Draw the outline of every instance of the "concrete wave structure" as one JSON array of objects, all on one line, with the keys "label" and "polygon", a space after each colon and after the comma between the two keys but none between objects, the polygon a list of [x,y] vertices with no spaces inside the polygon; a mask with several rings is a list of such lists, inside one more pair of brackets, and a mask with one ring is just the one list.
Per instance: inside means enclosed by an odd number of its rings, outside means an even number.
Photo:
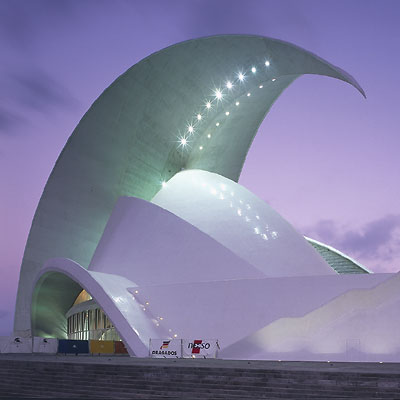
[{"label": "concrete wave structure", "polygon": [[[335,249],[304,237],[266,203],[237,183],[249,148],[260,124],[277,98],[288,85],[303,74],[325,75],[351,84],[364,95],[363,90],[350,75],[307,51],[278,40],[255,36],[229,35],[192,40],[169,47],[146,58],[121,75],[95,102],[76,127],[58,159],[44,190],[32,224],[21,269],[14,326],[15,335],[67,338],[79,334],[101,338],[112,329],[121,338],[132,356],[147,356],[149,338],[218,337],[224,358],[267,358],[281,354],[258,343],[265,330],[281,336],[281,329],[267,328],[287,318],[297,318],[299,324],[310,324],[306,316],[331,304],[324,327],[337,317],[336,298],[358,290],[375,292],[374,287],[399,280],[390,274],[369,274],[363,267]],[[325,353],[307,345],[294,334],[292,350],[283,354],[288,359],[323,359]],[[340,345],[330,359],[349,357]],[[357,301],[347,301],[346,306],[358,313]],[[361,354],[372,355],[368,344]],[[93,309],[95,318],[93,331],[90,320]],[[393,354],[400,354],[400,348],[394,347]]]}]

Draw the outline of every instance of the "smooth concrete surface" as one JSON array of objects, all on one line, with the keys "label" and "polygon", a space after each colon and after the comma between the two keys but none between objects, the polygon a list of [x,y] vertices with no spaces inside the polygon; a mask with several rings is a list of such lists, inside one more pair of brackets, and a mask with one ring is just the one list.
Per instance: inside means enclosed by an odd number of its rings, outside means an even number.
[{"label": "smooth concrete surface", "polygon": [[265,277],[305,276],[320,275],[337,275],[332,269],[303,237],[282,217],[264,201],[241,185],[220,175],[200,170],[189,170],[177,173],[157,194],[151,201],[185,220],[213,238],[263,273]]},{"label": "smooth concrete surface", "polygon": [[250,360],[252,361],[242,360],[204,359],[162,359],[140,358],[124,356],[112,356],[72,355],[68,356],[58,355],[44,355],[32,354],[28,355],[20,354],[0,354],[0,361],[8,360],[11,361],[31,361],[55,363],[73,363],[88,364],[111,365],[154,366],[164,367],[213,368],[231,368],[267,370],[305,371],[328,372],[344,372],[378,374],[399,374],[400,378],[400,363],[353,362],[320,362],[304,361]]},{"label": "smooth concrete surface", "polygon": [[[400,275],[392,274],[370,274],[330,275],[299,277],[218,280],[150,285],[137,285],[123,276],[87,270],[70,260],[56,259],[48,261],[38,278],[38,282],[54,274],[63,274],[80,285],[91,295],[112,321],[132,356],[144,356],[148,354],[149,339],[166,339],[175,337],[184,339],[203,338],[218,338],[224,358],[268,359],[272,356],[277,359],[320,360],[330,359],[337,361],[361,361],[360,357],[377,357],[379,361],[389,361],[386,357],[396,357],[390,361],[397,361],[399,354],[395,339],[382,341],[382,337],[389,339],[393,337],[392,330],[399,321],[388,313],[390,321],[385,321],[385,314],[380,328],[374,330],[374,322],[370,314],[365,314],[365,308],[388,307],[398,299]],[[319,340],[305,342],[305,338],[318,335],[321,329],[327,329],[340,323],[340,335],[332,335],[328,341],[323,334]],[[343,317],[356,316],[355,322],[349,325],[341,324]],[[358,349],[347,345],[348,340],[358,338],[360,342]],[[259,340],[260,335],[270,330],[274,332],[264,340]],[[291,329],[285,329],[287,321],[295,323]],[[311,318],[322,313],[322,318]],[[284,346],[289,339],[290,346]],[[62,290],[57,294],[62,297]]]},{"label": "smooth concrete surface", "polygon": [[[178,283],[187,283],[203,281],[264,278],[265,274],[249,262],[247,258],[238,256],[231,248],[225,246],[186,220],[178,217],[171,212],[157,205],[138,198],[128,197],[123,197],[118,200],[91,262],[88,270],[99,272],[111,273],[123,276],[134,282],[139,286]],[[195,207],[199,212],[207,214],[210,210],[203,208]],[[228,230],[227,235],[233,234]]]}]

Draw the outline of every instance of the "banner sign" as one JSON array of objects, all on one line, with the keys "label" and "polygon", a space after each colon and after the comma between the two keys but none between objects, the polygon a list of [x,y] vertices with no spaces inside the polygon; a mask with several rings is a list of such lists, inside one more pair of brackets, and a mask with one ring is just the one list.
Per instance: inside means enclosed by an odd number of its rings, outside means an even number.
[{"label": "banner sign", "polygon": [[180,339],[150,339],[150,347],[149,345],[150,353],[150,357],[155,358],[180,358],[182,355],[182,347]]},{"label": "banner sign", "polygon": [[33,352],[36,353],[49,353],[53,354],[57,353],[58,345],[58,339],[52,338],[34,337],[33,340]]},{"label": "banner sign", "polygon": [[15,337],[14,336],[10,337],[2,338],[1,343],[0,341],[1,347],[1,352],[4,353],[32,353],[32,338],[28,337],[29,338],[21,337]]},{"label": "banner sign", "polygon": [[213,340],[207,339],[202,339],[190,340],[182,339],[182,354],[184,358],[194,358],[198,357],[205,358],[216,358],[219,347],[218,340],[212,339]]},{"label": "banner sign", "polygon": [[70,354],[88,354],[89,352],[89,341],[85,340],[77,340],[59,339],[58,342],[58,348],[57,352],[59,353]]}]

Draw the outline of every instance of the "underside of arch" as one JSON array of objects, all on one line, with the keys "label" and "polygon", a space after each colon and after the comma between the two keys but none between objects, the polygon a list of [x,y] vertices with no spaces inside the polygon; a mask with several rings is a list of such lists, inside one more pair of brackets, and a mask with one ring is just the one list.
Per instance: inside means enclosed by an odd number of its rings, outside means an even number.
[{"label": "underside of arch", "polygon": [[[146,356],[148,351],[147,347],[148,335],[152,334],[150,322],[141,317],[142,313],[126,288],[135,287],[134,283],[122,277],[110,274],[90,272],[71,260],[61,259],[53,259],[48,262],[39,273],[32,288],[32,331],[35,336],[65,338],[67,337],[66,324],[66,312],[73,305],[66,300],[65,292],[69,290],[77,296],[83,288],[88,292],[112,322],[126,346],[131,356]],[[135,328],[135,324],[140,328],[141,336]]]}]

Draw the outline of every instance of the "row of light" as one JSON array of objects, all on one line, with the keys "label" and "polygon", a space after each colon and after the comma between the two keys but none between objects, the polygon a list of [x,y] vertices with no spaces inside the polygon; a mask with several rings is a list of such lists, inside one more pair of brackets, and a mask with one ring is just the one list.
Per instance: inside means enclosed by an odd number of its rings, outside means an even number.
[{"label": "row of light", "polygon": [[[194,134],[196,126],[199,122],[203,120],[203,115],[200,113],[198,113],[195,118],[195,122],[190,123],[187,127],[187,133],[182,136],[178,137],[178,147],[185,148],[189,143],[187,134],[191,135]],[[205,107],[207,111],[211,111],[212,105],[216,100],[217,103],[222,100],[223,96],[224,96],[223,89],[218,88],[214,90],[214,98],[205,102]],[[232,82],[233,81],[228,80],[225,85],[228,90],[231,90],[236,85],[237,81],[244,82],[246,78],[246,74],[242,71],[237,73],[236,77],[236,81]],[[265,67],[269,67],[271,62],[267,59],[264,63]],[[254,65],[251,69],[252,73],[256,75],[257,69]],[[225,115],[229,117],[230,112],[226,110]],[[247,97],[251,96],[251,92],[247,92]],[[239,106],[240,103],[237,101],[234,105]],[[199,146],[199,150],[203,150],[203,146]],[[217,127],[221,124],[217,121],[216,125]],[[260,85],[259,88],[262,89],[264,85]],[[206,137],[211,138],[210,133]],[[273,82],[277,79],[273,78],[272,80]]]},{"label": "row of light", "polygon": [[[270,231],[270,227],[267,225],[265,225],[265,230],[263,233],[259,226],[254,226],[253,229],[254,233],[258,235],[264,240],[269,240],[268,233],[271,239],[276,239],[278,236],[278,232],[274,231]],[[234,191],[229,191],[225,184],[220,184],[220,192],[214,187],[210,186],[209,192],[214,196],[218,196],[219,199],[224,200],[227,198],[224,196],[224,192],[229,193],[231,197],[235,197]],[[237,207],[236,212],[239,217],[244,217],[247,223],[253,220],[249,216],[244,214],[242,211],[243,208],[249,210],[253,209],[249,203],[244,204],[243,200],[239,199],[239,204],[242,206]],[[206,182],[202,182],[201,185],[203,188],[207,189],[208,184]],[[229,201],[230,208],[235,208],[232,200]],[[260,217],[257,213],[254,218],[258,221],[260,221]],[[192,180],[197,184],[199,184],[198,179]]]},{"label": "row of light", "polygon": [[[266,231],[262,234],[258,226],[254,227],[254,233],[261,236],[261,238],[265,240],[269,240],[267,234],[270,233],[271,239],[276,239],[278,236],[278,232],[274,231],[270,232],[269,226],[266,224],[265,229]],[[247,215],[243,215],[242,210],[239,206],[237,209],[237,215],[241,217],[244,216],[247,223],[252,220]],[[217,190],[215,188],[211,188],[210,193],[215,196],[218,194]],[[221,191],[218,198],[221,200],[226,200],[222,192]],[[222,191],[226,191],[226,184],[220,184]],[[247,203],[246,206],[247,210],[250,210],[251,208],[250,204]],[[163,187],[167,187],[167,183],[163,180],[162,185]],[[260,215],[255,215],[255,220],[260,220]],[[230,208],[234,208],[233,202],[230,200]],[[202,186],[205,187],[209,184],[203,181]],[[230,190],[230,195],[234,198],[234,192]],[[239,203],[243,205],[243,202],[240,198]],[[193,180],[197,183],[196,179]]]},{"label": "row of light", "polygon": [[[158,319],[153,318],[152,320],[158,328],[160,326],[160,322],[164,320],[164,318],[160,316],[156,318]],[[145,301],[145,303],[143,304],[138,301],[139,305],[142,309],[144,311],[146,311],[146,306],[148,306],[150,305],[149,301]],[[135,289],[134,294],[138,295],[139,294],[139,290],[136,290]],[[172,335],[173,338],[177,338],[178,336],[176,333]],[[168,329],[168,333],[172,333],[172,329]],[[134,296],[132,297],[136,300],[138,299]]]}]

